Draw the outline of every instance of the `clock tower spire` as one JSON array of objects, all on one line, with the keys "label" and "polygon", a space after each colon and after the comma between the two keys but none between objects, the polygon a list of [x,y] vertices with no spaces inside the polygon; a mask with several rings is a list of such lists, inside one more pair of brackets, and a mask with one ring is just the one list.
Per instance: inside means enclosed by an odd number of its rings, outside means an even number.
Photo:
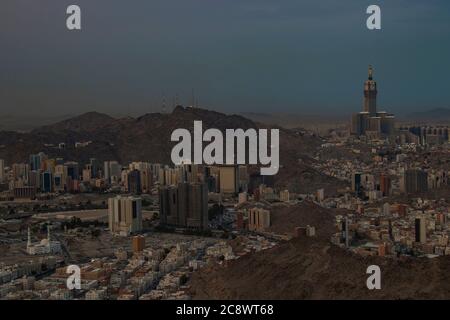
[{"label": "clock tower spire", "polygon": [[373,80],[373,68],[370,64],[368,70],[368,80],[365,81],[364,86],[364,112],[368,112],[370,116],[376,116],[377,110],[376,102],[377,94],[377,85],[376,81]]}]

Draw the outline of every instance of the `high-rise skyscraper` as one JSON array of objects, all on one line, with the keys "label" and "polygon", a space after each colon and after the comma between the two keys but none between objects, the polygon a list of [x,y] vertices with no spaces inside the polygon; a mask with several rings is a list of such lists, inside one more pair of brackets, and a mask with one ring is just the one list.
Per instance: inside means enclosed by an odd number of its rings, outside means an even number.
[{"label": "high-rise skyscraper", "polygon": [[49,193],[53,191],[53,176],[51,172],[43,172],[41,176],[41,191],[45,193]]},{"label": "high-rise skyscraper", "polygon": [[79,164],[76,162],[70,161],[72,162],[67,162],[64,164],[67,168],[67,175],[73,180],[79,180],[80,176],[79,169]]},{"label": "high-rise skyscraper", "polygon": [[377,85],[376,81],[373,80],[373,70],[372,66],[369,66],[368,73],[368,78],[365,82],[364,85],[364,104],[363,111],[369,113],[370,117],[376,116],[377,110]]},{"label": "high-rise skyscraper", "polygon": [[400,188],[403,193],[409,193],[426,192],[428,189],[428,175],[426,171],[419,169],[407,169],[404,173],[401,179]]},{"label": "high-rise skyscraper", "polygon": [[104,164],[103,172],[103,176],[107,184],[108,183],[113,183],[119,181],[120,177],[121,177],[122,167],[117,161],[105,161]]},{"label": "high-rise skyscraper", "polygon": [[180,183],[176,186],[165,186],[160,188],[160,220],[162,224],[183,227],[199,229],[204,229],[208,228],[208,189],[206,184],[198,183],[185,183]]},{"label": "high-rise skyscraper", "polygon": [[151,189],[153,185],[153,180],[152,173],[150,169],[151,168],[146,168],[142,170],[140,170],[141,189],[142,188],[143,193],[150,193]]},{"label": "high-rise skyscraper", "polygon": [[67,168],[66,166],[62,164],[58,164],[55,168],[54,181],[55,187],[55,191],[62,191],[67,190],[67,180],[68,176],[67,172]]},{"label": "high-rise skyscraper", "polygon": [[381,174],[380,177],[380,191],[381,191],[383,196],[388,196],[390,195],[391,185],[391,181],[390,177],[384,174]]},{"label": "high-rise skyscraper", "polygon": [[422,243],[426,243],[426,221],[425,217],[421,216],[422,217],[417,217],[415,220],[415,241],[418,242]]},{"label": "high-rise skyscraper", "polygon": [[141,194],[142,192],[141,175],[139,171],[135,169],[130,171],[127,176],[127,182],[128,192],[134,194]]},{"label": "high-rise skyscraper", "polygon": [[122,170],[122,166],[116,161],[111,161],[110,164],[110,175],[112,179],[114,178],[116,179],[120,178]]},{"label": "high-rise skyscraper", "polygon": [[124,236],[141,231],[142,229],[142,202],[140,198],[134,197],[127,197],[117,196],[117,197],[108,199],[108,222],[109,228],[112,233],[119,234]]},{"label": "high-rise skyscraper", "polygon": [[40,157],[36,154],[31,154],[30,157],[30,168],[32,171],[39,170],[41,168],[41,164]]},{"label": "high-rise skyscraper", "polygon": [[219,169],[219,175],[220,191],[221,193],[230,194],[234,194],[239,192],[239,173],[238,166],[220,166]]},{"label": "high-rise skyscraper", "polygon": [[91,171],[91,177],[94,178],[98,178],[99,176],[99,172],[101,169],[101,163],[95,158],[90,158],[90,163],[89,163]]},{"label": "high-rise skyscraper", "polygon": [[37,154],[31,154],[29,158],[29,160],[30,170],[35,171],[42,169],[43,169],[44,163],[46,159],[47,161],[47,157],[44,152],[40,152]]},{"label": "high-rise skyscraper", "polygon": [[383,136],[388,136],[394,134],[394,126],[395,116],[384,111],[377,112],[377,84],[373,77],[373,70],[372,66],[369,66],[368,77],[364,84],[364,92],[363,111],[352,115],[351,128],[351,134],[358,136],[365,135],[376,138]]},{"label": "high-rise skyscraper", "polygon": [[188,214],[186,218],[186,222],[188,227],[199,228],[207,228],[208,222],[208,195],[207,184],[193,183],[189,185],[188,193],[188,197],[189,209]]},{"label": "high-rise skyscraper", "polygon": [[356,193],[358,196],[361,192],[362,188],[362,184],[361,173],[353,173],[352,176],[352,181],[351,179],[352,185],[352,191]]}]

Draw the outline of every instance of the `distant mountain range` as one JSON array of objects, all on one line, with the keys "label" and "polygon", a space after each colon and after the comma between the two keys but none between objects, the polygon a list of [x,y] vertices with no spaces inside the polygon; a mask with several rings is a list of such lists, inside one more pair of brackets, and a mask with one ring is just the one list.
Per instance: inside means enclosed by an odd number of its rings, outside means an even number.
[{"label": "distant mountain range", "polygon": [[[0,131],[0,158],[5,159],[7,164],[28,162],[30,154],[42,151],[52,157],[62,157],[65,161],[73,160],[85,164],[93,157],[101,161],[110,160],[116,160],[123,164],[133,161],[146,161],[157,163],[171,164],[170,156],[172,148],[175,144],[170,141],[171,133],[178,128],[185,128],[192,131],[194,120],[201,120],[203,124],[203,130],[210,128],[216,128],[221,130],[241,128],[245,130],[249,128],[263,128],[268,126],[256,122],[239,115],[228,115],[203,109],[178,106],[170,114],[152,113],[135,118],[130,117],[116,118],[101,113],[91,112],[52,124],[43,126],[28,132]],[[324,175],[311,167],[312,156],[322,141],[317,137],[292,130],[280,128],[280,172],[275,176],[276,183],[283,186],[290,187],[299,192],[308,192],[323,187],[330,191],[335,190],[337,186],[342,186],[342,182]],[[80,148],[74,148],[75,142],[85,142],[91,141],[90,145]],[[65,143],[66,149],[57,148],[59,143]]]},{"label": "distant mountain range", "polygon": [[349,121],[349,116],[327,115],[312,115],[300,114],[278,113],[268,113],[246,112],[241,113],[241,115],[254,121],[259,122],[278,125],[287,128],[302,128],[313,131],[320,131],[338,127],[343,124],[347,124]]},{"label": "distant mountain range", "polygon": [[22,115],[0,114],[0,131],[19,131],[23,132],[25,131],[29,131],[41,126],[50,124],[66,119],[73,117],[75,115],[55,115],[57,116],[49,115],[30,114]]},{"label": "distant mountain range", "polygon": [[408,114],[404,119],[404,120],[408,121],[421,122],[425,123],[427,122],[447,124],[450,122],[450,109],[448,108],[436,108],[428,111],[420,112],[416,112]]}]

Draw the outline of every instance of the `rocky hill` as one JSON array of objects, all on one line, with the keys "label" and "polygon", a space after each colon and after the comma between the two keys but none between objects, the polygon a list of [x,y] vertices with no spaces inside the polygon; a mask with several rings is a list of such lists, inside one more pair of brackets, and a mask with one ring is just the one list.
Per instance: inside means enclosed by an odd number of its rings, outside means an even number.
[{"label": "rocky hill", "polygon": [[271,225],[268,231],[280,234],[294,235],[294,231],[295,227],[304,227],[308,225],[313,226],[316,228],[317,237],[323,240],[328,241],[335,228],[335,214],[342,214],[344,209],[336,209],[332,210],[321,207],[312,202],[304,201],[302,203],[294,205],[279,204],[279,205],[270,207],[271,215]]},{"label": "rocky hill", "polygon": [[404,119],[405,121],[414,122],[417,124],[424,124],[428,123],[449,125],[448,124],[450,121],[450,108],[436,108],[421,112],[416,112],[408,114]]},{"label": "rocky hill", "polygon": [[[298,207],[292,207],[284,212],[275,210],[272,229],[279,232],[290,231],[294,226],[310,224],[317,227],[317,238],[296,238],[265,251],[249,254],[224,265],[211,266],[194,273],[189,283],[191,287],[190,291],[194,299],[398,299],[450,299],[450,256],[432,259],[422,258],[404,258],[397,260],[378,257],[363,257],[331,244],[328,239],[332,231],[333,217],[336,212],[309,204],[305,204]],[[366,270],[369,265],[379,265],[381,270],[381,290],[368,290],[366,286],[367,275]],[[240,246],[233,239],[232,247]]]},{"label": "rocky hill", "polygon": [[[117,119],[104,114],[93,112],[88,113],[53,124],[44,126],[27,133],[22,133],[7,131],[0,132],[0,158],[5,159],[8,164],[28,161],[29,154],[42,151],[53,157],[61,157],[67,160],[74,160],[84,164],[92,157],[102,160],[116,160],[125,164],[132,161],[146,161],[171,164],[170,153],[175,143],[170,142],[171,133],[178,128],[185,128],[192,131],[194,120],[201,120],[203,124],[203,130],[210,128],[217,128],[221,130],[241,128],[245,130],[249,128],[261,128],[268,127],[238,115],[229,115],[197,108],[185,108],[178,105],[171,114],[152,113],[136,118],[129,117]],[[291,130],[280,128],[280,160],[281,168],[279,173],[276,177],[277,184],[296,188],[297,192],[308,192],[324,186],[333,189],[343,184],[322,174],[312,168],[308,163],[312,161],[311,156],[321,142],[319,138],[311,135],[307,135]],[[74,148],[75,142],[84,142],[91,141],[88,146],[81,148]],[[60,149],[56,146],[62,142],[66,144],[66,149]]]}]

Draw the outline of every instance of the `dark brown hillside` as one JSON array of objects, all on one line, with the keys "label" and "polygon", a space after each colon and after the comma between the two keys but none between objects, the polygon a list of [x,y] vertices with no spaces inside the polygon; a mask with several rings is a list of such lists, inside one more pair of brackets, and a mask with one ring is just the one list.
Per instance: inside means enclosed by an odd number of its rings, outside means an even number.
[{"label": "dark brown hillside", "polygon": [[282,205],[274,206],[270,209],[271,213],[271,226],[268,230],[280,234],[294,235],[294,231],[295,227],[304,227],[308,225],[315,227],[317,236],[323,240],[327,241],[331,234],[335,230],[334,223],[335,211],[323,208],[309,201],[303,201],[302,203],[295,205]]},{"label": "dark brown hillside", "polygon": [[[53,157],[59,157],[84,163],[93,157],[101,161],[108,160],[116,160],[125,164],[132,161],[146,161],[170,164],[170,154],[174,144],[170,140],[171,133],[178,128],[193,129],[194,120],[201,120],[203,124],[203,130],[210,128],[217,128],[221,130],[240,128],[244,129],[265,127],[241,116],[235,115],[229,115],[197,108],[184,108],[178,105],[171,114],[152,113],[136,118],[126,118],[116,119],[106,115],[94,112],[88,113],[50,125],[38,128],[28,133],[0,132],[0,158],[5,159],[8,164],[28,161],[29,154],[42,151]],[[334,190],[343,184],[335,180],[323,175],[310,167],[307,162],[313,161],[310,156],[321,142],[319,138],[308,135],[302,135],[297,132],[280,128],[280,171],[276,178],[277,185],[281,187],[291,187],[297,192],[312,192],[321,187],[326,187]],[[75,149],[73,144],[85,141],[93,141],[88,147]],[[63,141],[66,145],[66,150],[61,150],[55,147]]]},{"label": "dark brown hillside", "polygon": [[[331,244],[328,238],[334,230],[334,216],[342,211],[321,208],[312,203],[304,202],[296,206],[272,208],[272,225],[271,230],[280,233],[288,232],[296,226],[314,225],[318,236],[310,238],[295,238],[268,250],[250,254],[221,266],[217,265],[211,266],[194,273],[189,283],[194,299],[450,299],[450,257],[446,256],[433,259],[421,258],[404,258],[396,260],[379,257],[363,257]],[[381,270],[381,290],[368,290],[366,284],[367,276],[366,271],[369,265],[379,265]],[[239,238],[231,241],[233,248],[239,248]]]},{"label": "dark brown hillside", "polygon": [[[404,260],[394,260],[377,257],[361,257],[326,242],[311,238],[297,238],[268,250],[248,255],[222,266],[209,267],[194,274],[190,282],[192,296],[196,299],[381,299],[450,299],[450,257],[446,256],[434,259],[409,258]],[[366,286],[367,275],[366,271],[367,267],[374,264],[380,266],[382,274],[381,279],[381,290],[368,290]]]},{"label": "dark brown hillside", "polygon": [[100,113],[96,112],[88,112],[76,117],[61,121],[57,123],[51,125],[43,126],[32,131],[32,133],[36,134],[48,132],[50,133],[65,132],[70,132],[70,131],[83,133],[84,132],[95,132],[102,128],[105,128],[117,120],[105,114]]}]

